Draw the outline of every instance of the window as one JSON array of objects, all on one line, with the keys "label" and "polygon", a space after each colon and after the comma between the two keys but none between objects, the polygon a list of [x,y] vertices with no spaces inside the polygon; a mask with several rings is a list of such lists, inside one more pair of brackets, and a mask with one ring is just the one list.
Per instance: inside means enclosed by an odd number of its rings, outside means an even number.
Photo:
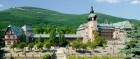
[{"label": "window", "polygon": [[8,38],[11,38],[9,37],[11,36],[7,35]]},{"label": "window", "polygon": [[12,43],[9,41],[8,40],[7,45],[10,45]]},{"label": "window", "polygon": [[15,36],[12,37],[15,38]]}]

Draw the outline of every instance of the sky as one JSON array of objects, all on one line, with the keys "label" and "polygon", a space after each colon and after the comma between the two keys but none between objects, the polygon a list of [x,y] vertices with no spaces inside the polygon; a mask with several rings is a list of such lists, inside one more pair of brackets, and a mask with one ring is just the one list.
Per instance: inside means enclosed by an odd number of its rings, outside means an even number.
[{"label": "sky", "polygon": [[89,13],[91,5],[92,6],[93,6],[95,12],[103,13],[106,14],[119,17],[130,19],[135,19],[140,20],[140,0],[0,0],[0,11],[8,9],[8,8],[19,7],[25,6],[36,7],[47,9],[53,10],[56,11],[63,13],[72,14],[82,14]]}]

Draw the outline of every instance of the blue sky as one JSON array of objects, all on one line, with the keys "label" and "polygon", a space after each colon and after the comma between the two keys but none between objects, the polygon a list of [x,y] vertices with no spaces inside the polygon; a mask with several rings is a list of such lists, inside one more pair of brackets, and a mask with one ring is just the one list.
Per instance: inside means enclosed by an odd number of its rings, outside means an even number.
[{"label": "blue sky", "polygon": [[62,13],[75,14],[82,14],[89,13],[91,5],[92,6],[94,7],[94,11],[97,12],[106,14],[115,16],[120,17],[126,18],[129,19],[139,19],[140,21],[140,0],[0,0],[0,10],[3,10],[14,7],[29,6],[38,7],[52,10],[57,11]]}]

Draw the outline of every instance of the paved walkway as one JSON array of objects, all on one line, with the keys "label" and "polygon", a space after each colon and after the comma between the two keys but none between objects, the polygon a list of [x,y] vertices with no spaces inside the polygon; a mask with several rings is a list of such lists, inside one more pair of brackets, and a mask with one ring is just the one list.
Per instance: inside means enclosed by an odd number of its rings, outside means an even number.
[{"label": "paved walkway", "polygon": [[[46,53],[51,54],[53,54],[53,52],[38,52],[32,51],[34,52],[29,51],[26,47],[26,54],[23,54],[23,51],[22,53],[20,49],[15,49],[17,48],[14,49],[15,51],[16,52],[12,51],[14,50],[8,47],[3,47],[2,49],[8,52],[5,53],[5,56],[10,57],[8,56],[21,57],[26,57],[24,56],[29,57],[40,57],[46,54]],[[57,56],[54,58],[59,59],[66,59],[66,57],[64,53],[66,53],[65,50],[67,49],[63,48],[60,48],[56,49],[55,55]],[[53,47],[49,50],[51,51],[55,50]],[[34,50],[34,49],[33,48],[33,50]]]}]

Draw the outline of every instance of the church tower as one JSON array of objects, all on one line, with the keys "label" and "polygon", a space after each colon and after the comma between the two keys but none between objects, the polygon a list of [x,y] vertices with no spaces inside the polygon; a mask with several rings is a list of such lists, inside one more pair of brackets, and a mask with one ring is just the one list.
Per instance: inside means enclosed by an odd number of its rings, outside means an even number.
[{"label": "church tower", "polygon": [[86,33],[85,33],[89,40],[91,41],[95,40],[93,39],[94,35],[93,35],[95,31],[98,31],[97,24],[97,16],[94,12],[93,7],[91,5],[91,10],[87,20],[88,20],[87,25]]}]

